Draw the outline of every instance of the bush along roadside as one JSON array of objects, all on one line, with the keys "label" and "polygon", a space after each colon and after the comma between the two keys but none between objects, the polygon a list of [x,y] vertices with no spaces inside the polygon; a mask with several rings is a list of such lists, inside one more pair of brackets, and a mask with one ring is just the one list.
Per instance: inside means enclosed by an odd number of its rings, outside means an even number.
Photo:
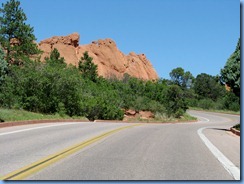
[{"label": "bush along roadside", "polygon": [[[122,120],[124,117],[124,111],[121,109],[132,109],[138,111],[146,110],[155,113],[167,114],[168,117],[178,118],[184,114],[187,108],[184,98],[183,91],[177,86],[168,86],[165,81],[161,80],[152,82],[138,79],[125,75],[123,80],[111,79],[105,79],[97,75],[97,66],[91,64],[91,59],[86,51],[79,64],[79,68],[65,64],[64,59],[60,57],[56,48],[51,53],[50,58],[46,58],[46,62],[32,61],[25,62],[21,67],[14,65],[8,67],[8,75],[4,77],[4,81],[0,84],[0,103],[3,108],[16,109],[23,109],[27,111],[45,114],[58,114],[61,116],[82,116],[92,120],[96,119],[109,120]],[[166,108],[169,102],[173,109]]]},{"label": "bush along roadside", "polygon": [[238,124],[232,127],[234,128],[239,131],[240,131],[240,124]]},{"label": "bush along roadside", "polygon": [[240,136],[240,124],[238,124],[236,125],[230,129],[231,132],[239,136]]},{"label": "bush along roadside", "polygon": [[[85,117],[91,120],[99,119],[104,120],[122,120],[124,117],[124,111],[129,109],[137,111],[150,111],[159,117],[176,118],[181,119],[187,110],[189,105],[198,106],[209,109],[214,107],[224,109],[224,107],[239,110],[238,105],[240,99],[229,92],[221,91],[225,89],[218,86],[219,91],[224,95],[228,96],[221,101],[217,100],[215,94],[213,99],[204,98],[200,95],[194,94],[194,90],[187,85],[181,86],[181,83],[168,80],[161,79],[154,81],[144,81],[125,74],[122,80],[114,78],[106,79],[97,75],[97,65],[91,64],[92,60],[86,51],[80,61],[78,68],[71,65],[66,65],[64,59],[60,57],[58,50],[54,49],[51,53],[50,58],[46,58],[45,62],[33,61],[24,62],[22,66],[9,65],[6,73],[2,79],[0,86],[0,103],[2,108],[17,109],[23,109],[27,111],[45,114],[58,114],[62,117],[68,116],[71,117],[78,116]],[[230,106],[226,106],[230,100],[234,103]]]}]

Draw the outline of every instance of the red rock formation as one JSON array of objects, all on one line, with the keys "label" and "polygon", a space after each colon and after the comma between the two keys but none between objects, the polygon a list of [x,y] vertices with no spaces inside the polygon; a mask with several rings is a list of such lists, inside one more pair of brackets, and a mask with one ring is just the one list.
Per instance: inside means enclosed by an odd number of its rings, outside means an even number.
[{"label": "red rock formation", "polygon": [[139,118],[145,120],[149,120],[154,118],[155,117],[153,113],[150,111],[141,111],[137,112],[134,110],[128,109],[130,110],[124,110],[124,117],[123,121],[129,121],[135,119],[135,118]]},{"label": "red rock formation", "polygon": [[79,33],[74,33],[67,36],[55,36],[51,38],[44,40],[39,43],[39,47],[43,52],[41,59],[43,61],[45,57],[49,57],[50,53],[52,49],[57,48],[62,58],[63,56],[67,64],[72,64],[78,66],[78,63],[84,52],[87,51],[89,55],[93,58],[93,62],[98,65],[98,74],[106,78],[114,77],[118,78],[122,78],[125,73],[127,73],[132,76],[145,80],[149,80],[158,79],[158,75],[149,61],[144,54],[138,55],[132,52],[128,55],[123,54],[117,47],[115,42],[113,40],[109,39],[94,41],[90,44],[84,45],[79,45]]}]

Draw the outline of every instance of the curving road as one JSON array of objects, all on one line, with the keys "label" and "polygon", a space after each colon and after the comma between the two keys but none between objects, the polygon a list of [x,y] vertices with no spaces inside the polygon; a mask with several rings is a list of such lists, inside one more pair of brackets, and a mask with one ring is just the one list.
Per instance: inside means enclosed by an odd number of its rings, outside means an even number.
[{"label": "curving road", "polygon": [[240,122],[240,116],[196,111],[188,111],[192,115],[198,117],[199,122],[191,123],[140,124],[136,123],[95,123],[91,122],[81,123],[58,123],[27,125],[5,128],[0,128],[0,143],[1,147],[0,156],[0,178],[4,180],[18,179],[31,180],[236,180],[240,179],[240,137],[235,135],[228,131],[230,127]]}]

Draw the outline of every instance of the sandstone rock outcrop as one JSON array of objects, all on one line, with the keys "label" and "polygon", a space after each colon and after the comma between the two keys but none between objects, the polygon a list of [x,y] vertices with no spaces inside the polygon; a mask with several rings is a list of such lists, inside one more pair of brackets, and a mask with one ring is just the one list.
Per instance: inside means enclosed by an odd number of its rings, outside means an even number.
[{"label": "sandstone rock outcrop", "polygon": [[128,121],[140,118],[142,120],[151,120],[155,117],[153,113],[150,111],[140,111],[138,112],[134,110],[128,109],[130,110],[124,110],[124,117],[123,121]]},{"label": "sandstone rock outcrop", "polygon": [[158,79],[158,76],[156,72],[150,62],[146,57],[145,54],[140,54],[138,55],[132,52],[127,55],[123,54],[117,47],[115,42],[113,40],[109,39],[94,41],[90,44],[84,45],[79,45],[79,39],[80,37],[78,33],[74,33],[67,36],[55,36],[51,38],[41,41],[38,46],[43,52],[41,59],[43,61],[45,57],[49,57],[51,52],[55,47],[60,53],[61,57],[65,57],[64,58],[67,64],[72,64],[78,66],[78,63],[84,52],[87,51],[89,55],[93,58],[93,62],[98,66],[98,74],[106,78],[110,78],[115,77],[121,79],[125,73],[138,78],[145,80],[151,80]]}]

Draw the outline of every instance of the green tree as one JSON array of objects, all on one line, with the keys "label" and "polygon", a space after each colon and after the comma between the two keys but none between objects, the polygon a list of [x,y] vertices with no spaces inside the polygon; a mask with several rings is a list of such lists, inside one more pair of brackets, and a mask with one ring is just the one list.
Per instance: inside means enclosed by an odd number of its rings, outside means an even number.
[{"label": "green tree", "polygon": [[171,81],[175,84],[179,86],[182,86],[183,84],[184,69],[180,67],[173,69],[170,73]]},{"label": "green tree", "polygon": [[234,94],[234,93],[230,91],[231,92],[227,92],[225,96],[223,98],[223,109],[226,109],[234,111],[239,111],[240,109],[240,101],[239,97]]},{"label": "green tree", "polygon": [[55,48],[51,51],[49,59],[47,56],[45,59],[46,63],[51,64],[49,65],[53,65],[57,66],[55,65],[60,65],[65,67],[66,65],[65,61],[63,57],[60,57],[60,55],[59,51]]},{"label": "green tree", "polygon": [[20,2],[16,0],[11,0],[6,3],[7,4],[2,4],[2,8],[0,8],[0,43],[3,48],[6,52],[6,61],[10,64],[14,64],[19,65],[23,64],[24,61],[34,55],[40,53],[40,52],[37,47],[37,46],[34,42],[36,39],[33,33],[34,31],[33,27],[26,23],[27,18],[23,10],[20,6]]},{"label": "green tree", "polygon": [[7,68],[7,63],[4,58],[5,56],[5,55],[2,49],[0,47],[0,86],[1,84],[4,80],[5,76],[6,76],[8,67]]},{"label": "green tree", "polygon": [[232,54],[227,61],[223,69],[221,69],[221,81],[230,87],[233,91],[235,95],[240,96],[240,59],[241,52],[240,51],[240,37],[239,39],[235,50]]},{"label": "green tree", "polygon": [[83,77],[91,80],[95,82],[97,80],[98,76],[97,69],[97,65],[96,65],[92,62],[93,58],[89,56],[87,50],[85,53],[84,51],[83,58],[82,56],[79,62],[79,69],[82,73],[82,75]]},{"label": "green tree", "polygon": [[170,75],[172,83],[179,86],[183,89],[190,88],[192,83],[194,79],[194,78],[190,72],[189,71],[185,72],[183,68],[179,67],[174,69],[170,72]]},{"label": "green tree", "polygon": [[194,89],[195,93],[202,99],[203,98],[208,98],[214,100],[215,102],[218,98],[223,96],[225,92],[225,88],[218,82],[218,77],[216,77],[209,75],[205,73],[200,73],[202,74],[197,75],[196,80],[195,78]]},{"label": "green tree", "polygon": [[192,74],[188,71],[184,73],[184,77],[183,82],[184,80],[183,84],[183,88],[187,88],[188,89],[192,87],[192,83],[193,84],[195,79]]},{"label": "green tree", "polygon": [[178,118],[183,115],[186,111],[188,107],[187,108],[187,104],[184,98],[184,93],[182,89],[177,85],[172,85],[168,87],[165,93],[164,101],[164,105],[166,110],[166,112],[168,116],[172,116]]}]

